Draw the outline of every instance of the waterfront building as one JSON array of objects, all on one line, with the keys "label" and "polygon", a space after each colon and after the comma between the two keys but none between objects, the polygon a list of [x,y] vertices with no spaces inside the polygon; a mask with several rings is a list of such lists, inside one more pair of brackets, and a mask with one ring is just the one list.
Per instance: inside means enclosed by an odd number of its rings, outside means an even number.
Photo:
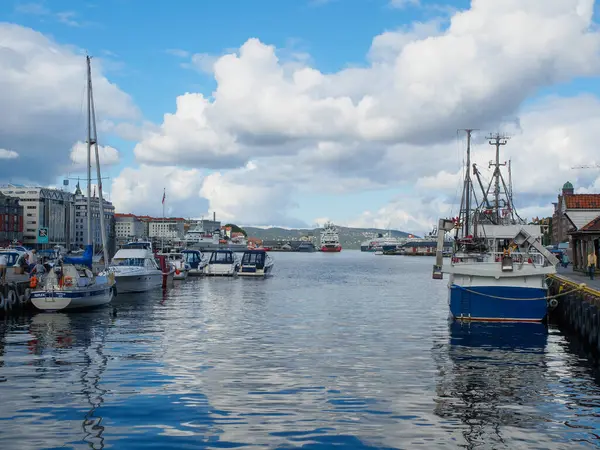
[{"label": "waterfront building", "polygon": [[129,241],[135,240],[147,237],[147,222],[132,214],[127,214],[117,213],[115,216],[115,236],[120,241],[124,240]]},{"label": "waterfront building", "polygon": [[34,248],[41,248],[59,245],[69,248],[73,243],[74,234],[72,228],[74,221],[74,195],[68,192],[55,189],[10,184],[0,187],[0,192],[6,196],[18,198],[22,211],[23,230],[22,239],[23,245]]},{"label": "waterfront building", "polygon": [[185,232],[184,228],[185,220],[184,218],[151,218],[148,222],[148,235],[150,238],[167,239],[183,239]]},{"label": "waterfront building", "polygon": [[[83,248],[88,240],[87,213],[87,197],[83,195],[78,182],[74,197],[74,205],[75,209],[74,222],[74,235],[73,244],[77,247]],[[91,199],[91,225],[92,241],[96,251],[102,248],[101,228],[100,217],[100,202],[98,197],[94,195]],[[104,199],[103,202],[106,236],[108,240],[107,245],[109,248],[113,246],[109,239],[113,235],[111,228],[114,219],[115,209],[111,202]]]},{"label": "waterfront building", "polygon": [[19,198],[7,196],[0,192],[0,247],[5,246],[13,242],[21,242],[23,238],[23,207],[19,205]]}]

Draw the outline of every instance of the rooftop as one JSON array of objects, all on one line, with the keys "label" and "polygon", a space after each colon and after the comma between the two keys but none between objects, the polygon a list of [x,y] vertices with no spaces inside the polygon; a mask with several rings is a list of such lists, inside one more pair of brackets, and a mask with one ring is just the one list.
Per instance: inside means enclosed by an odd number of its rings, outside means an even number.
[{"label": "rooftop", "polygon": [[574,194],[572,195],[567,195],[564,197],[565,203],[567,209],[600,209],[600,194]]},{"label": "rooftop", "polygon": [[599,231],[600,233],[600,215],[582,227],[579,231]]}]

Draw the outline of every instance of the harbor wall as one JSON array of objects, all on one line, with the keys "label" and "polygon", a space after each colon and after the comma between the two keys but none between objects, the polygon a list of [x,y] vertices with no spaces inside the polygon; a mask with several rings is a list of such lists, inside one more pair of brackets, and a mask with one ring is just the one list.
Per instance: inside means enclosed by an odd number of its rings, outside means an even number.
[{"label": "harbor wall", "polygon": [[550,301],[556,305],[549,313],[549,320],[574,333],[585,343],[589,345],[593,351],[600,353],[600,291],[588,287],[584,284],[575,282],[559,275],[551,275],[549,279],[549,289]]}]

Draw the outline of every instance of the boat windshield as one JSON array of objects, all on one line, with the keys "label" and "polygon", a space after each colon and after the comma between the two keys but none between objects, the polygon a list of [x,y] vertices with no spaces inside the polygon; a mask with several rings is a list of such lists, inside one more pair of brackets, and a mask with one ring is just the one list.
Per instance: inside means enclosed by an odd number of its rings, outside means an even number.
[{"label": "boat windshield", "polygon": [[0,252],[3,256],[5,256],[7,260],[7,264],[9,267],[12,266],[16,265],[17,261],[19,258],[19,253],[15,252]]},{"label": "boat windshield", "polygon": [[117,258],[119,259],[114,259],[113,264],[119,266],[136,266],[143,267],[144,265],[144,258]]},{"label": "boat windshield", "polygon": [[136,243],[130,243],[126,244],[121,248],[130,249],[148,249],[150,248],[150,244],[146,242],[138,242]]},{"label": "boat windshield", "polygon": [[199,262],[201,258],[200,257],[198,253],[192,252],[187,252],[183,254],[186,262],[191,264],[192,263]]},{"label": "boat windshield", "polygon": [[264,264],[265,257],[265,253],[263,252],[258,252],[254,253],[245,253],[242,260],[242,264],[245,265],[250,265],[250,264],[259,266]]},{"label": "boat windshield", "polygon": [[233,259],[233,254],[229,252],[214,252],[211,256],[209,263],[214,264],[231,264],[234,262]]}]

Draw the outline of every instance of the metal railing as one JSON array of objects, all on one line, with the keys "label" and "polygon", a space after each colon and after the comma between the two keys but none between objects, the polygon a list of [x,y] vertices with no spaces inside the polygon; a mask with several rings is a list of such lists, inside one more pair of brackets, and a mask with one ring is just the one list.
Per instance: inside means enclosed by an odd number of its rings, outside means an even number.
[{"label": "metal railing", "polygon": [[[504,252],[492,252],[488,253],[483,253],[479,255],[465,254],[457,253],[452,256],[452,265],[463,264],[471,264],[475,263],[482,264],[487,264],[500,263],[504,255]],[[527,253],[513,252],[510,255],[514,264],[519,264],[523,263],[544,266],[548,264],[546,258],[541,253],[535,252]]]}]

